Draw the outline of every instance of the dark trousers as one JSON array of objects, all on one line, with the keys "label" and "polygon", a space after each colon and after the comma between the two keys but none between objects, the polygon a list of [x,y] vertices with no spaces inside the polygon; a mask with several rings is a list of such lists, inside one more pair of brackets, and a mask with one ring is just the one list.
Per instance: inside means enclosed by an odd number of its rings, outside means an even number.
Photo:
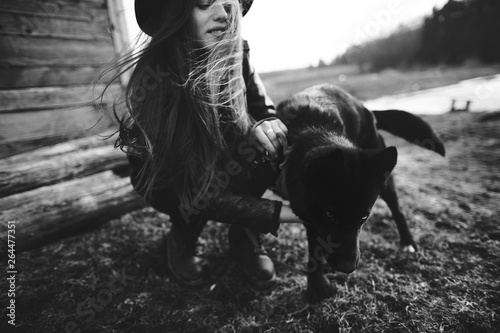
[{"label": "dark trousers", "polygon": [[[147,200],[155,210],[169,215],[171,221],[185,236],[187,240],[196,239],[209,219],[230,224],[234,227],[248,227],[257,231],[266,232],[266,224],[271,224],[268,220],[272,219],[276,209],[276,202],[260,198],[268,188],[274,186],[278,173],[273,169],[268,161],[262,158],[262,155],[258,154],[252,160],[244,159],[240,157],[232,161],[238,163],[240,169],[230,168],[230,170],[236,170],[240,172],[231,172],[230,180],[226,188],[222,189],[219,194],[212,197],[207,196],[208,205],[204,203],[199,207],[187,207],[181,203],[179,198],[172,189],[154,190],[152,194]],[[137,176],[143,162],[134,156],[129,156],[129,161],[132,168],[131,181],[135,188],[137,184]]]}]

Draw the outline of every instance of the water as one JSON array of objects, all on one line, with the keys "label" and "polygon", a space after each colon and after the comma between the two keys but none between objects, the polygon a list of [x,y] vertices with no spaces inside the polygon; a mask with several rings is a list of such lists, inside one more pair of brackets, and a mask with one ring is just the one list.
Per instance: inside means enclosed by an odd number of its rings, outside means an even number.
[{"label": "water", "polygon": [[457,84],[390,96],[387,96],[363,102],[368,109],[375,110],[399,109],[418,114],[439,114],[449,112],[452,106],[452,101],[455,100],[455,109],[464,109],[468,100],[470,103],[469,111],[473,112],[488,111],[496,111],[500,110],[500,74],[482,77],[462,81]]}]

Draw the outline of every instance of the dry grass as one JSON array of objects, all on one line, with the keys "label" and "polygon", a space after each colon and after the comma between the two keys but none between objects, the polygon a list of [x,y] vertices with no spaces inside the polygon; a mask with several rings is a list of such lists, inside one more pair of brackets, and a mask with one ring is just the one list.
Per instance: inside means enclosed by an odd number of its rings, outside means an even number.
[{"label": "dry grass", "polygon": [[[97,230],[18,255],[17,323],[19,332],[64,332],[73,325],[76,332],[334,332],[420,332],[492,333],[500,331],[500,205],[500,175],[498,169],[500,158],[500,113],[489,115],[489,121],[483,121],[482,114],[453,114],[425,117],[444,139],[447,150],[446,159],[386,134],[388,143],[398,146],[400,158],[395,175],[403,209],[409,220],[420,248],[418,256],[405,256],[398,252],[398,237],[389,211],[382,202],[377,202],[372,215],[362,234],[362,256],[359,269],[351,275],[332,273],[328,275],[337,288],[335,296],[313,307],[305,308],[305,277],[279,269],[277,285],[272,289],[261,292],[250,287],[229,255],[226,239],[227,226],[210,222],[201,237],[201,251],[212,267],[205,283],[200,289],[185,288],[172,281],[166,269],[161,251],[161,225],[169,218],[148,208],[109,222]],[[306,241],[303,226],[288,225],[281,227],[279,238],[265,237],[266,248],[283,262],[301,268],[306,260]],[[7,326],[4,306],[0,330]],[[2,293],[0,304],[5,304],[6,294]]]}]

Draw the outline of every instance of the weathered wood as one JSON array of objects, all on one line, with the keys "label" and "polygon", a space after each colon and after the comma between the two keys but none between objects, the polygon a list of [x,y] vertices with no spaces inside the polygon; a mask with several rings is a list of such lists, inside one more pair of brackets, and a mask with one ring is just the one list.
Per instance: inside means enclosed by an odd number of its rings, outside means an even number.
[{"label": "weathered wood", "polygon": [[58,135],[76,131],[85,132],[92,134],[101,133],[103,128],[95,128],[110,125],[104,122],[108,119],[103,117],[102,122],[99,122],[103,115],[93,106],[86,106],[82,107],[35,111],[30,111],[19,113],[8,113],[2,114],[2,121],[0,124],[0,143],[7,141],[15,141],[25,139],[37,138],[54,135]]},{"label": "weathered wood", "polygon": [[[116,55],[122,55],[126,54],[131,51],[130,41],[129,37],[127,24],[125,16],[125,11],[122,0],[107,0],[109,14],[112,30],[113,42]],[[124,73],[120,76],[120,80],[122,84],[122,86],[126,86],[130,78],[131,72],[129,71]]]},{"label": "weathered wood", "polygon": [[107,12],[104,8],[99,15],[90,21],[84,21],[70,18],[54,17],[47,17],[43,19],[32,14],[24,12],[2,12],[0,9],[0,34],[13,33],[31,35],[41,35],[54,34],[71,35],[79,37],[105,37],[109,38],[109,24],[106,18]]},{"label": "weathered wood", "polygon": [[126,167],[128,164],[125,154],[111,145],[91,149],[69,152],[55,157],[36,160],[29,158],[25,161],[20,161],[15,164],[6,163],[0,159],[0,198],[67,180],[86,176],[108,170]]},{"label": "weathered wood", "polygon": [[83,1],[45,0],[2,0],[0,3],[0,11],[5,12],[16,12],[37,13],[45,19],[56,17],[69,17],[73,19],[78,19],[90,21],[94,20],[99,15],[97,14],[107,7],[106,0],[87,0]]},{"label": "weathered wood", "polygon": [[[31,67],[23,66],[17,67],[13,66],[7,67],[0,67],[0,89],[8,89],[28,87],[62,86],[75,85],[86,85],[91,84],[96,77],[103,69],[103,65],[97,65],[93,66],[45,66]],[[100,82],[105,83],[110,82],[112,76],[114,72],[104,78]]]},{"label": "weathered wood", "polygon": [[47,148],[52,146],[70,141],[81,139],[90,136],[84,132],[73,132],[60,135],[56,135],[48,137],[39,138],[27,139],[16,141],[0,143],[0,159],[8,158],[16,156],[19,154],[28,154],[34,150]]},{"label": "weathered wood", "polygon": [[67,36],[62,38],[87,39],[85,40],[99,39],[110,40],[109,22],[106,20],[107,10],[102,10],[98,17],[91,21],[73,20],[75,19],[55,17],[41,19],[41,18],[28,13],[8,12],[0,12],[0,34],[4,35],[9,34],[29,37]]},{"label": "weathered wood", "polygon": [[102,99],[97,100],[100,94],[104,91],[105,85],[100,84],[95,86],[83,85],[64,87],[43,87],[20,89],[0,90],[0,113],[8,111],[30,111],[47,109],[52,108],[63,108],[84,106],[91,104],[95,101],[101,103],[112,104],[122,93],[120,84],[114,84],[110,85]]},{"label": "weathered wood", "polygon": [[0,165],[8,166],[20,163],[32,163],[42,159],[48,159],[76,151],[85,150],[100,147],[113,145],[115,140],[105,140],[103,136],[96,135],[94,136],[86,137],[65,142],[38,149],[27,153],[18,154],[0,160]]},{"label": "weathered wood", "polygon": [[144,207],[145,203],[133,190],[128,178],[121,178],[109,171],[95,175],[33,190],[0,199],[0,252],[5,253],[7,242],[7,221],[14,221],[16,225],[16,251],[21,251],[33,248],[100,224],[130,211]]},{"label": "weathered wood", "polygon": [[55,143],[81,137],[99,134],[104,132],[109,133],[114,132],[112,115],[105,113],[103,114],[92,106],[83,106],[85,107],[36,111],[30,111],[18,113],[5,113],[1,115],[2,119],[0,123],[0,158],[10,156],[24,151],[30,147],[38,144],[38,141],[44,141],[47,143]]},{"label": "weathered wood", "polygon": [[111,41],[100,41],[102,40],[90,41],[72,40],[48,38],[42,38],[5,36],[0,36],[0,66],[4,67],[17,66],[90,66],[103,65],[109,63],[115,56],[113,45]]}]

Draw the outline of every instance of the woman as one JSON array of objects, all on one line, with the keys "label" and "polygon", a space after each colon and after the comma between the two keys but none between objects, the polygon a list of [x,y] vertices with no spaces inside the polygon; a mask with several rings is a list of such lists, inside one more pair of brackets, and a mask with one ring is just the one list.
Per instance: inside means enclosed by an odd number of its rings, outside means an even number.
[{"label": "woman", "polygon": [[122,71],[135,66],[126,90],[126,100],[129,116],[120,121],[119,137],[116,144],[126,152],[132,167],[131,179],[135,189],[157,210],[169,215],[172,225],[165,238],[168,266],[173,276],[185,284],[193,286],[202,283],[203,261],[195,255],[196,240],[208,219],[231,224],[229,235],[230,246],[247,276],[258,285],[268,285],[275,277],[273,264],[263,251],[255,236],[258,232],[275,234],[281,222],[297,221],[291,210],[280,202],[260,198],[266,189],[273,184],[277,176],[269,161],[277,159],[286,140],[286,127],[275,115],[274,106],[267,96],[260,80],[249,63],[248,46],[240,37],[240,19],[249,8],[253,0],[189,0],[135,0],[136,19],[142,31],[151,36],[150,42],[137,54],[128,56],[119,63]]}]

